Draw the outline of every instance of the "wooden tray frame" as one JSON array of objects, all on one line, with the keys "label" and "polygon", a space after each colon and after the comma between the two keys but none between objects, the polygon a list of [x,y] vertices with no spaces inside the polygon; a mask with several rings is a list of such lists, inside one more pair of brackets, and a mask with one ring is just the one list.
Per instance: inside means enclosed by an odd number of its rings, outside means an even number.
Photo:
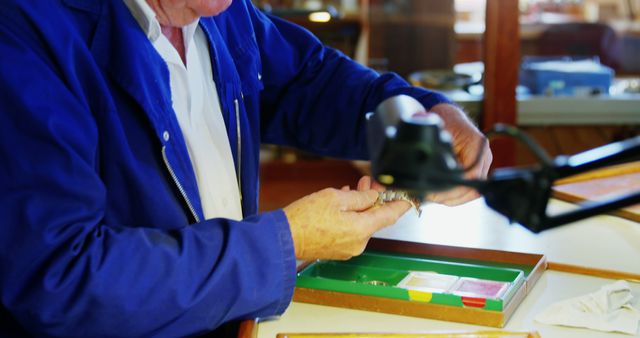
[{"label": "wooden tray frame", "polygon": [[[496,327],[503,327],[518,306],[540,277],[547,266],[545,255],[459,247],[373,238],[365,249],[398,253],[434,256],[500,263],[527,265],[533,268],[531,272],[527,277],[524,284],[506,305],[503,311],[492,311],[468,307],[459,307],[395,299],[297,287],[294,289],[293,301],[346,308],[395,314],[440,320],[444,320]],[[298,271],[302,271],[311,261],[298,267]]]}]

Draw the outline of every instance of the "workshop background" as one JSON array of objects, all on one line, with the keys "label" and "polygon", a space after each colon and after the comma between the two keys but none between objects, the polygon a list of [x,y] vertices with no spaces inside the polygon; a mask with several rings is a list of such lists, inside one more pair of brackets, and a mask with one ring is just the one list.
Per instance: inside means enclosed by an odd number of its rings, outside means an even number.
[{"label": "workshop background", "polygon": [[[640,134],[640,0],[253,0],[262,10],[304,26],[326,43],[379,72],[396,72],[414,84],[444,92],[465,109],[483,131],[496,122],[511,123],[526,131],[553,157],[563,154],[572,154]],[[360,176],[367,173],[367,163],[323,158],[282,147],[264,145],[261,154],[261,210],[280,208],[303,196],[326,187],[354,186]],[[532,165],[536,160],[526,148],[515,143],[492,144],[496,167]]]}]

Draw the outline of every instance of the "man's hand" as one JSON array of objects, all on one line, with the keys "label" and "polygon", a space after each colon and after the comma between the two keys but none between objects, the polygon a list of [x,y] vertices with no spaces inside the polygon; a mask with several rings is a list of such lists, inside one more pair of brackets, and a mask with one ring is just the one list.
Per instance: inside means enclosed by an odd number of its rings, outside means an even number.
[{"label": "man's hand", "polygon": [[368,176],[358,182],[358,190],[350,190],[346,187],[339,189],[328,188],[304,197],[285,207],[284,211],[288,219],[290,226],[295,248],[296,258],[303,260],[316,259],[348,259],[362,253],[370,237],[377,231],[396,222],[411,206],[408,202],[402,201],[389,202],[381,206],[374,205],[379,195],[377,189],[382,189],[380,185],[376,186]]},{"label": "man's hand", "polygon": [[[433,107],[431,111],[436,113],[443,119],[445,129],[453,136],[453,146],[459,162],[465,168],[469,167],[475,160],[478,155],[479,151],[483,151],[480,160],[470,171],[465,173],[465,178],[471,179],[484,178],[487,176],[492,160],[492,154],[489,147],[489,143],[485,136],[479,131],[462,110],[450,104],[440,104]],[[449,205],[458,205],[479,197],[479,194],[473,189],[464,187],[460,187],[445,192],[428,194],[427,199],[434,202]]]}]

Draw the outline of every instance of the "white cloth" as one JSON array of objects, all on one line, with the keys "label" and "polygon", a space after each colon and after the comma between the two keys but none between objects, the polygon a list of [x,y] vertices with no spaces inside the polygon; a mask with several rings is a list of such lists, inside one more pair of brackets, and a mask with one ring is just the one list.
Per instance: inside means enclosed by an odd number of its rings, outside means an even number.
[{"label": "white cloth", "polygon": [[638,326],[640,319],[640,312],[632,306],[633,297],[629,285],[626,281],[621,280],[605,286],[593,293],[555,303],[535,317],[536,321],[547,324],[589,328],[594,330],[610,332],[620,332],[633,335],[638,334]]},{"label": "white cloth", "polygon": [[238,220],[242,219],[242,210],[236,172],[226,129],[222,115],[218,94],[213,78],[213,74],[207,40],[205,34],[199,26],[197,21],[185,26],[182,30],[185,47],[186,67],[182,61],[180,56],[169,40],[162,34],[160,25],[152,8],[143,0],[123,0],[155,48],[166,63],[169,70],[172,104],[184,138],[195,174],[203,210],[206,219],[221,217]]}]

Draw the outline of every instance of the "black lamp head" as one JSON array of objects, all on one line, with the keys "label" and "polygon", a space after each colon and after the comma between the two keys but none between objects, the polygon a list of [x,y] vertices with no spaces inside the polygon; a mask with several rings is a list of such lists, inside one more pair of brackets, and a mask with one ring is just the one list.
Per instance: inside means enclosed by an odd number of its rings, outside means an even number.
[{"label": "black lamp head", "polygon": [[437,114],[428,112],[419,102],[410,96],[398,95],[387,99],[380,104],[373,113],[368,114],[368,143],[370,152],[372,176],[379,182],[389,187],[408,191],[416,198],[422,200],[426,192],[434,192],[450,189],[462,180],[463,170],[458,164],[452,146],[452,138],[449,133],[444,130],[443,121]]}]

